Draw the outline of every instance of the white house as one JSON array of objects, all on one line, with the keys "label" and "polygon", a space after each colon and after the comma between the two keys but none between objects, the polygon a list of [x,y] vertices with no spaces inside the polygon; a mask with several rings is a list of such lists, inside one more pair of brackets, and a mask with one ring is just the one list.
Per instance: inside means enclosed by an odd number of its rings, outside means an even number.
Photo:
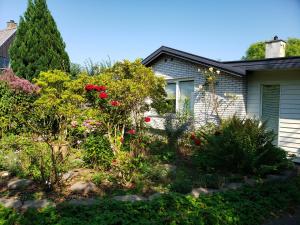
[{"label": "white house", "polygon": [[[174,110],[180,110],[183,106],[184,99],[191,103],[190,108],[194,116],[195,121],[198,125],[204,122],[205,114],[205,104],[198,88],[205,83],[204,75],[202,74],[203,68],[212,67],[220,71],[216,91],[217,95],[226,101],[226,94],[230,93],[237,96],[237,100],[227,108],[223,116],[225,117],[236,114],[242,117],[250,116],[266,120],[268,127],[274,131],[278,137],[276,141],[279,146],[293,154],[300,156],[300,57],[284,57],[285,42],[275,37],[273,41],[266,42],[266,58],[261,60],[240,61],[220,62],[167,47],[163,46],[155,51],[143,60],[143,64],[152,68],[158,76],[163,76],[167,81],[167,86],[166,88],[169,100],[174,101]],[[152,115],[155,126],[161,126],[162,118],[156,115]]]}]

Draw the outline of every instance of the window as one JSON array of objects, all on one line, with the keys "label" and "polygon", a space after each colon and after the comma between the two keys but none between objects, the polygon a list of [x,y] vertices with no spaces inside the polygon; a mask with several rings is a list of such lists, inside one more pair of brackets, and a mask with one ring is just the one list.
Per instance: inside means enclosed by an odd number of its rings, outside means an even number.
[{"label": "window", "polygon": [[170,83],[167,84],[166,88],[167,96],[167,100],[170,106],[170,111],[171,113],[175,113],[177,111],[187,111],[192,113],[193,111],[193,101],[194,85],[194,81],[188,80],[184,80],[182,81],[178,81]]},{"label": "window", "polygon": [[176,83],[168,83],[166,87],[167,99],[168,104],[170,108],[171,109],[169,109],[171,113],[175,113],[176,111]]}]

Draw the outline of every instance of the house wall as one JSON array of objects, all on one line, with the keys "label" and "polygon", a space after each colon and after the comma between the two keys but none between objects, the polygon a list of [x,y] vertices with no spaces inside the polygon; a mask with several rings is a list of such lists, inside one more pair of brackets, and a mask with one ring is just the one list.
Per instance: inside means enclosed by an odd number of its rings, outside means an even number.
[{"label": "house wall", "polygon": [[[199,85],[204,85],[205,79],[202,73],[198,71],[199,65],[177,58],[168,56],[162,56],[151,66],[156,75],[164,77],[168,81],[172,81],[176,80],[189,79],[194,80],[194,113],[195,123],[197,127],[203,124],[208,120],[213,122],[216,118],[213,116],[207,116],[211,112],[207,108],[203,96],[199,90]],[[230,93],[236,95],[238,98],[234,103],[228,107],[224,114],[224,118],[225,117],[232,115],[235,113],[243,118],[246,114],[246,104],[245,100],[246,92],[246,79],[222,73],[221,74],[218,79],[217,92],[218,96],[224,100],[226,100],[225,93]],[[152,121],[152,126],[159,128],[163,128],[163,118],[156,115],[152,111],[151,116],[153,117]]]},{"label": "house wall", "polygon": [[282,70],[279,71],[252,72],[248,77],[248,85],[247,108],[247,114],[252,117],[257,117],[258,119],[261,115],[261,86],[264,84],[280,84],[280,105],[279,116],[278,145],[291,153],[297,154],[299,157],[300,149],[300,70]]}]

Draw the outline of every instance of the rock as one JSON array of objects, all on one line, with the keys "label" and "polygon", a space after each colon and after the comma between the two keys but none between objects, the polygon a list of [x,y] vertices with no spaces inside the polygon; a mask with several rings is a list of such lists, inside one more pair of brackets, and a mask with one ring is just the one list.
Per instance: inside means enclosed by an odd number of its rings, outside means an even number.
[{"label": "rock", "polygon": [[250,179],[252,178],[248,179],[245,179],[245,184],[251,186],[252,187],[256,185],[257,183],[258,182],[254,179]]},{"label": "rock", "polygon": [[87,198],[89,199],[73,199],[69,201],[68,200],[68,204],[77,205],[92,205],[98,202],[96,201],[98,200],[91,198]]},{"label": "rock", "polygon": [[175,165],[169,164],[163,164],[163,167],[167,170],[171,172],[175,172],[177,167]]},{"label": "rock", "polygon": [[212,189],[200,187],[201,188],[196,188],[192,189],[191,193],[190,194],[194,197],[198,198],[200,194],[210,194],[222,191],[217,189]]},{"label": "rock", "polygon": [[72,171],[70,171],[68,172],[63,174],[62,179],[62,181],[66,181],[72,178],[72,176],[73,178],[76,173]]},{"label": "rock", "polygon": [[11,173],[10,175],[10,172],[6,171],[1,171],[0,174],[1,179],[2,178],[6,178],[10,177]]},{"label": "rock", "polygon": [[117,196],[113,197],[114,200],[121,201],[128,201],[132,202],[139,201],[146,201],[147,199],[141,196],[135,195],[126,195],[122,196]]},{"label": "rock", "polygon": [[12,190],[17,189],[22,189],[26,188],[33,183],[33,181],[28,179],[22,179],[17,178],[10,180],[7,185],[8,189]]},{"label": "rock", "polygon": [[265,180],[267,182],[279,181],[283,181],[289,178],[283,175],[274,175],[270,174],[269,176],[268,174]]},{"label": "rock", "polygon": [[41,199],[43,200],[31,200],[25,201],[22,207],[20,208],[23,210],[27,210],[29,208],[33,208],[38,209],[47,207],[52,206],[50,207],[55,207],[55,203],[51,202],[50,201],[46,199]]},{"label": "rock", "polygon": [[227,189],[231,189],[235,190],[242,187],[244,184],[242,183],[238,183],[234,182],[232,183],[228,183],[226,186]]},{"label": "rock", "polygon": [[96,192],[97,190],[97,188],[95,184],[91,182],[84,182],[80,181],[75,183],[70,187],[70,191],[75,192],[73,193],[78,193],[87,194],[91,192]]},{"label": "rock", "polygon": [[1,203],[4,207],[17,209],[21,207],[22,206],[22,202],[18,199],[14,197],[10,198],[2,197],[4,198],[0,198],[0,205]]},{"label": "rock", "polygon": [[287,178],[289,178],[297,176],[297,171],[295,170],[284,170],[286,171],[282,171],[281,174]]},{"label": "rock", "polygon": [[155,193],[151,195],[148,197],[148,201],[149,199],[150,201],[156,198],[158,198],[163,194],[159,193]]}]

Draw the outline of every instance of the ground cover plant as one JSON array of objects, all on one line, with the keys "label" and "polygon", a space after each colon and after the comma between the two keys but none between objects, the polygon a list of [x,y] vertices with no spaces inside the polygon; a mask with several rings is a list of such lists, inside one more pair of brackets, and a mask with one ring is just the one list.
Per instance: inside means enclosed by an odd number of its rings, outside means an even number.
[{"label": "ground cover plant", "polygon": [[168,194],[148,202],[137,202],[133,203],[117,202],[109,199],[100,201],[97,204],[89,206],[73,206],[66,204],[62,204],[55,208],[48,208],[41,211],[34,210],[30,210],[24,213],[18,213],[12,210],[0,207],[0,215],[2,224],[28,224],[32,225],[37,224],[206,224],[217,225],[215,224],[255,225],[260,224],[267,220],[288,210],[292,210],[294,205],[300,203],[299,178],[297,178],[287,182],[274,184],[264,184],[254,188],[247,187],[237,191],[232,191],[206,196],[200,196],[198,199],[178,194]]}]

